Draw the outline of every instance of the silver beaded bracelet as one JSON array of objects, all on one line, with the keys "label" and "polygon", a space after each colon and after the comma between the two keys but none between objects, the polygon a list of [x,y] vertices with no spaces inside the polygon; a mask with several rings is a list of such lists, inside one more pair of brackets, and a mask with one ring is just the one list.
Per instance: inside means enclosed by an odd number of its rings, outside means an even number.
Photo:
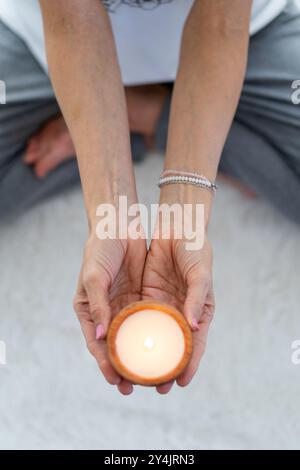
[{"label": "silver beaded bracelet", "polygon": [[214,191],[214,193],[217,189],[217,185],[209,180],[204,176],[200,174],[175,170],[164,170],[160,176],[158,184],[159,187],[170,184],[188,184]]}]

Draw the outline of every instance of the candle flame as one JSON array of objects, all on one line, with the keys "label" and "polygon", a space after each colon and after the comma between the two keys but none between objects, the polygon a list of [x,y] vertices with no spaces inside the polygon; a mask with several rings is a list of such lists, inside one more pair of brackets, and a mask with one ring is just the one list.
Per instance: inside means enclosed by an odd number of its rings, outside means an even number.
[{"label": "candle flame", "polygon": [[151,350],[153,349],[154,345],[154,341],[152,337],[147,337],[144,342],[144,345],[146,349],[150,351]]}]

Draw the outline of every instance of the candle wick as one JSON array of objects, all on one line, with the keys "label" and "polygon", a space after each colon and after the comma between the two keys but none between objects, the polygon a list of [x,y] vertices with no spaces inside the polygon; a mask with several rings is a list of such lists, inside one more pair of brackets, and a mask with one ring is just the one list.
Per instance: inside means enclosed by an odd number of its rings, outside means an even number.
[{"label": "candle wick", "polygon": [[147,337],[144,342],[144,345],[146,349],[150,351],[151,350],[153,349],[154,345],[154,341],[152,337]]}]

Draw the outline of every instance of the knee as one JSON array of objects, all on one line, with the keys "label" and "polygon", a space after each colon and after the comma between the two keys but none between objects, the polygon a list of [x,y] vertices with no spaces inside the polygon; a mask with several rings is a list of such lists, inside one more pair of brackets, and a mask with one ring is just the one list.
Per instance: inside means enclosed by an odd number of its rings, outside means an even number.
[{"label": "knee", "polygon": [[300,225],[300,181],[299,184],[299,193],[298,197],[293,198],[293,200],[291,199],[290,203],[285,205],[281,205],[278,207],[285,216],[291,221],[299,225]]}]

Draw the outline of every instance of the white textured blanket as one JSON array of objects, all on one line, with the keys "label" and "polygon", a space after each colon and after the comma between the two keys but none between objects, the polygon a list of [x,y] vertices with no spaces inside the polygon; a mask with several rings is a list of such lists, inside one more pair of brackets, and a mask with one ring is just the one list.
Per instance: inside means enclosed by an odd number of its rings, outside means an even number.
[{"label": "white textured blanket", "polygon": [[[237,191],[223,184],[217,195],[210,231],[215,253],[214,272],[217,303],[216,317],[210,333],[208,349],[197,376],[188,389],[175,388],[168,396],[160,396],[150,389],[139,388],[129,397],[121,396],[105,382],[85,348],[77,321],[72,311],[72,301],[86,233],[86,224],[79,190],[43,204],[12,225],[1,226],[0,241],[0,339],[7,343],[7,366],[0,366],[0,449],[50,448],[75,449],[157,448],[226,448],[300,448],[300,411],[299,407],[300,365],[293,365],[291,343],[300,337],[300,228],[290,223],[263,201],[246,199]],[[141,200],[150,203],[158,196],[155,184],[161,165],[160,157],[153,156],[137,168]]]}]

